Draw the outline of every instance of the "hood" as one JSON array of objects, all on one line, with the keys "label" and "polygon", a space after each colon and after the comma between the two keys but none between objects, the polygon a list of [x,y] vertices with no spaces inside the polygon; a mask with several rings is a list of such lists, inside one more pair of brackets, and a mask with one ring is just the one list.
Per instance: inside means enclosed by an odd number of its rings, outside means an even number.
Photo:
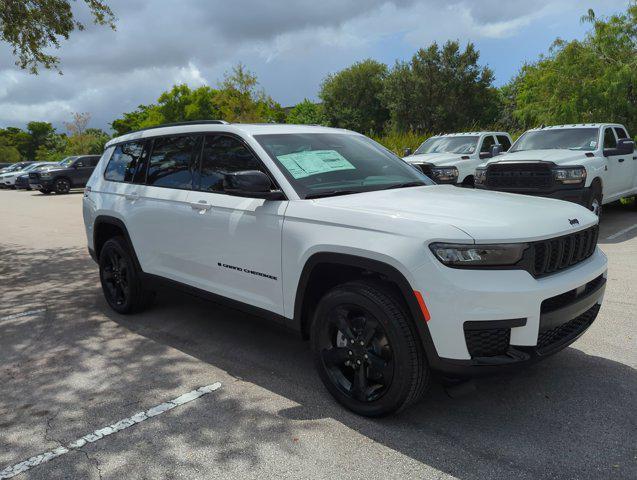
[{"label": "hood", "polygon": [[[597,217],[587,209],[574,203],[551,199],[499,192],[467,189],[444,185],[435,185],[361,193],[314,200],[315,204],[333,210],[348,210],[350,220],[353,213],[373,215],[388,230],[399,229],[408,222],[412,232],[414,224],[419,224],[424,236],[428,234],[426,227],[433,224],[452,226],[466,233],[477,243],[502,242],[508,243],[541,240],[571,233],[597,224]],[[572,219],[577,219],[578,225],[571,226]],[[335,213],[327,217],[336,218],[342,217]]]},{"label": "hood", "polygon": [[437,153],[423,154],[413,155],[402,158],[409,163],[428,163],[437,166],[452,166],[460,160],[463,155],[459,154],[449,153],[441,152],[443,153]]},{"label": "hood", "polygon": [[531,150],[508,153],[505,153],[487,161],[485,165],[501,162],[515,162],[538,161],[543,161],[552,162],[558,165],[579,165],[588,160],[587,154],[592,152],[576,151],[565,149],[549,149],[545,150]]}]

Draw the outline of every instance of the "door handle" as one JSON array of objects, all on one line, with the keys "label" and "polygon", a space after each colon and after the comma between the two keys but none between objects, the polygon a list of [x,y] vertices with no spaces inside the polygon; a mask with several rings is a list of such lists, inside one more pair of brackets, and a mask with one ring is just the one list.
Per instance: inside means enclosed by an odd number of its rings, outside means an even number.
[{"label": "door handle", "polygon": [[621,158],[619,159],[618,160],[619,164],[620,163],[624,162],[624,160],[625,159]]},{"label": "door handle", "polygon": [[197,210],[201,215],[212,208],[212,205],[208,203],[204,200],[201,200],[197,202],[192,202],[190,203],[191,207],[193,210]]},{"label": "door handle", "polygon": [[133,201],[135,201],[139,199],[139,194],[138,194],[135,192],[132,193],[124,195],[126,200]]}]

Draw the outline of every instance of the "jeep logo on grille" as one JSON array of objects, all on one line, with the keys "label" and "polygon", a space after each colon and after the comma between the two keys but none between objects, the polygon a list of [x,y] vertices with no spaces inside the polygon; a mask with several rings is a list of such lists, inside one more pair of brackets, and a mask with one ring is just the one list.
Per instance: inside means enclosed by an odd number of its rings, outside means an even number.
[{"label": "jeep logo on grille", "polygon": [[578,219],[569,219],[569,222],[571,226],[579,225],[579,223]]}]

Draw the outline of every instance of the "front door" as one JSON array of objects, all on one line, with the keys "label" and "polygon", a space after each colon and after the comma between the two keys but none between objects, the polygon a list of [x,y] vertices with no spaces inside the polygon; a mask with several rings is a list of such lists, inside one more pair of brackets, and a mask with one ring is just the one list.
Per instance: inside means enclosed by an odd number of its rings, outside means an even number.
[{"label": "front door", "polygon": [[259,170],[269,175],[267,169],[246,144],[238,137],[220,134],[206,136],[198,176],[193,189],[189,194],[188,232],[192,238],[188,245],[190,258],[191,274],[195,276],[198,287],[229,298],[274,312],[282,314],[281,240],[284,215],[288,201],[275,201],[229,195],[224,192],[224,174],[248,170]]},{"label": "front door", "polygon": [[624,154],[618,156],[616,152],[617,144],[617,139],[613,127],[606,127],[604,130],[603,147],[609,173],[607,187],[604,194],[607,198],[613,197],[614,198],[619,197],[625,192],[631,190],[633,181],[632,175],[633,173],[632,169],[631,156]]}]

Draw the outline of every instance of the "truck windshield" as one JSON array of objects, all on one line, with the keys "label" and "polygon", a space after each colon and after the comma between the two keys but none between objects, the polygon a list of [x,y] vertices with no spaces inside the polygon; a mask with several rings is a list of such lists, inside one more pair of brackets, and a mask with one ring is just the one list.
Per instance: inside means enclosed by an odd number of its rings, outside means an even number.
[{"label": "truck windshield", "polygon": [[260,134],[254,137],[265,150],[283,173],[301,198],[315,198],[394,188],[429,185],[434,183],[414,167],[406,163],[372,140],[361,135],[326,133]]},{"label": "truck windshield", "polygon": [[423,142],[414,154],[441,153],[446,153],[469,154],[475,152],[479,138],[478,136],[453,136],[449,137],[432,137]]},{"label": "truck windshield", "polygon": [[510,152],[532,150],[563,149],[589,151],[593,151],[597,148],[599,128],[565,128],[563,129],[553,129],[529,131],[523,134],[515,143],[510,150]]}]

